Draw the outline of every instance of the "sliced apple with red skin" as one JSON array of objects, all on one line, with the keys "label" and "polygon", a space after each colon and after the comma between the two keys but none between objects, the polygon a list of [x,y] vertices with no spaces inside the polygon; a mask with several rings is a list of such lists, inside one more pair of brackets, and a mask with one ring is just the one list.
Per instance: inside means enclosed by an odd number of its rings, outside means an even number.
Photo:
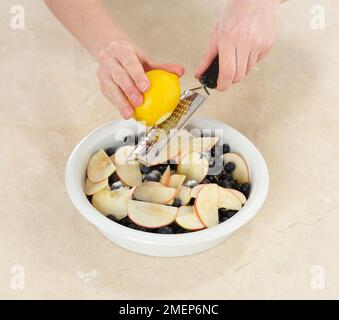
[{"label": "sliced apple with red skin", "polygon": [[166,226],[174,222],[177,214],[177,208],[171,206],[140,201],[134,200],[129,200],[128,205],[128,216],[131,221],[136,224],[143,227],[152,229],[161,227]]},{"label": "sliced apple with red skin", "polygon": [[180,187],[179,191],[176,196],[177,197],[181,200],[181,204],[182,206],[186,206],[190,201],[192,197],[191,196],[191,191],[192,189],[186,186],[181,186],[181,189]]},{"label": "sliced apple with red skin", "polygon": [[194,210],[193,206],[182,206],[178,208],[178,212],[175,220],[178,225],[187,230],[192,231],[200,230],[205,228],[205,227],[200,220]]},{"label": "sliced apple with red skin", "polygon": [[192,137],[194,138],[187,139],[182,141],[180,147],[180,158],[181,158],[188,154],[188,153],[195,152],[201,153],[209,151],[216,145],[219,139],[219,137]]},{"label": "sliced apple with red skin", "polygon": [[196,198],[197,195],[201,188],[207,184],[199,184],[197,185],[191,189],[191,196],[192,198]]},{"label": "sliced apple with red skin", "polygon": [[106,187],[107,185],[108,187],[108,178],[105,179],[99,182],[95,183],[91,182],[87,177],[85,184],[85,194],[88,195],[92,195],[100,191]]},{"label": "sliced apple with red skin", "polygon": [[174,188],[167,187],[160,183],[154,184],[156,183],[152,184],[144,184],[137,186],[133,194],[136,199],[142,201],[163,204],[167,203],[170,201],[174,198],[176,193],[176,189]]},{"label": "sliced apple with red skin", "polygon": [[238,197],[232,192],[229,189],[218,186],[217,187],[217,202],[218,208],[225,208],[228,210],[239,210],[242,208],[242,204]]},{"label": "sliced apple with red skin", "polygon": [[100,182],[108,177],[115,172],[116,169],[112,161],[103,149],[101,149],[92,156],[89,161],[87,169],[87,175],[90,181],[94,183]]},{"label": "sliced apple with red skin", "polygon": [[167,166],[167,167],[162,176],[160,180],[160,184],[161,183],[166,186],[168,186],[170,181],[171,175],[171,171],[170,166]]},{"label": "sliced apple with red skin", "polygon": [[106,216],[109,215],[113,215],[117,220],[121,220],[127,216],[127,208],[128,202],[132,197],[133,191],[134,193],[134,188],[131,189],[127,188],[123,188],[111,191],[110,189],[106,188],[94,194],[92,198],[92,203],[95,208],[100,212]]},{"label": "sliced apple with red skin", "polygon": [[124,146],[119,148],[116,152],[111,158],[113,160],[116,167],[116,172],[118,176],[123,183],[128,186],[137,186],[142,184],[142,176],[139,163],[135,160],[131,160],[127,161],[128,158],[135,148],[134,146]]},{"label": "sliced apple with red skin", "polygon": [[186,176],[186,180],[194,180],[198,182],[196,183],[199,183],[204,179],[208,172],[209,167],[209,163],[207,158],[196,152],[192,152],[183,157],[179,162],[177,172],[179,174],[185,175]]},{"label": "sliced apple with red skin", "polygon": [[237,190],[233,189],[226,188],[226,190],[227,190],[233,193],[240,201],[243,206],[245,204],[247,200],[244,194],[241,192]]},{"label": "sliced apple with red skin", "polygon": [[201,222],[205,227],[212,227],[218,225],[219,221],[218,212],[218,186],[215,184],[206,184],[199,191],[195,200],[194,206],[194,210]]},{"label": "sliced apple with red skin", "polygon": [[223,161],[225,165],[228,162],[232,162],[235,164],[235,168],[232,174],[233,179],[242,184],[244,183],[248,183],[249,181],[249,172],[246,161],[243,158],[243,157],[238,154],[234,153],[227,153],[223,155]]}]

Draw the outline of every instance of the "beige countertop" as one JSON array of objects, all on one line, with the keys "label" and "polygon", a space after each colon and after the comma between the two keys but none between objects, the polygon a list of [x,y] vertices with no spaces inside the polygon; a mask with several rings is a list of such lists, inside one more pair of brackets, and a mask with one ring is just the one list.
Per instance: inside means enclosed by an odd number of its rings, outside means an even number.
[{"label": "beige countertop", "polygon": [[[96,63],[55,20],[39,0],[21,1],[5,0],[0,2],[0,105],[0,298],[165,298],[339,298],[339,163],[339,80],[339,5],[338,1],[290,0],[283,8],[283,29],[270,56],[243,82],[225,93],[214,93],[199,115],[217,118],[247,135],[262,152],[270,169],[271,186],[267,201],[257,217],[215,249],[191,257],[167,259],[146,257],[125,251],[109,242],[74,209],[67,196],[64,184],[64,170],[67,159],[74,146],[93,129],[119,116],[100,94],[95,73]],[[209,2],[197,0],[149,1],[107,1],[112,13],[137,42],[162,61],[182,62],[186,67],[186,76],[182,81],[182,88],[196,85],[192,75],[203,51],[214,19],[223,2],[219,0]],[[27,24],[24,30],[10,30],[11,6],[24,3]],[[313,5],[322,5],[326,11],[325,30],[313,30],[310,24]]]}]

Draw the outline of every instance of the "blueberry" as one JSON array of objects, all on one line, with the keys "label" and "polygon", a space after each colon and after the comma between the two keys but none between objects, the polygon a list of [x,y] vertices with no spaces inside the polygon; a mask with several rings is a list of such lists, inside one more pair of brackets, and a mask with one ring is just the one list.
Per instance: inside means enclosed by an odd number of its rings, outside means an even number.
[{"label": "blueberry", "polygon": [[219,223],[222,223],[228,220],[228,218],[224,216],[225,217],[221,217],[219,220]]},{"label": "blueberry", "polygon": [[173,229],[171,227],[165,226],[166,227],[162,227],[157,230],[157,233],[162,234],[173,234]]},{"label": "blueberry", "polygon": [[109,178],[108,181],[109,185],[111,185],[116,182],[119,181],[119,178],[117,174],[116,173],[115,171]]},{"label": "blueberry", "polygon": [[110,215],[105,216],[112,221],[117,222],[117,219],[114,217],[116,216]]},{"label": "blueberry", "polygon": [[162,176],[161,175],[161,172],[158,170],[152,170],[150,174],[152,174],[158,177]]},{"label": "blueberry", "polygon": [[227,210],[226,212],[226,216],[228,219],[234,216],[237,212],[236,210]]},{"label": "blueberry", "polygon": [[127,217],[124,218],[118,221],[118,223],[124,226],[129,226],[127,225],[131,224],[131,220]]},{"label": "blueberry", "polygon": [[174,198],[173,205],[175,207],[180,207],[182,203],[181,199],[179,198]]},{"label": "blueberry", "polygon": [[222,219],[220,218],[227,217],[226,212],[227,214],[227,209],[223,208],[220,208],[218,209],[219,221]]},{"label": "blueberry", "polygon": [[195,198],[191,198],[189,202],[189,205],[194,205],[195,201]]},{"label": "blueberry", "polygon": [[153,181],[158,182],[160,179],[160,174],[159,176],[154,174],[154,173],[151,172],[151,173],[145,175],[145,181]]},{"label": "blueberry", "polygon": [[198,185],[197,181],[195,180],[189,180],[185,183],[185,187],[186,186],[190,188],[192,188]]},{"label": "blueberry", "polygon": [[225,143],[225,145],[224,143],[222,147],[223,153],[223,154],[231,152],[230,151],[230,146],[229,145]]},{"label": "blueberry", "polygon": [[218,183],[216,184],[220,183],[219,180],[218,176],[214,175],[209,175],[208,177],[209,183]]},{"label": "blueberry", "polygon": [[138,226],[133,223],[130,223],[126,226],[132,229],[138,230]]},{"label": "blueberry", "polygon": [[220,186],[224,187],[225,188],[231,188],[229,189],[233,188],[234,184],[234,182],[232,181],[223,180],[220,182]]},{"label": "blueberry", "polygon": [[116,149],[117,148],[112,147],[111,148],[107,148],[105,151],[106,153],[109,157],[113,155],[114,153],[115,155]]},{"label": "blueberry", "polygon": [[135,230],[142,231],[147,231],[147,228],[134,224],[136,223],[131,222],[126,226],[128,227]]},{"label": "blueberry", "polygon": [[233,177],[232,174],[229,173],[225,175],[227,176],[225,177],[226,179],[226,181],[233,181]]},{"label": "blueberry", "polygon": [[239,190],[244,194],[247,199],[248,199],[250,193],[251,187],[252,186],[248,183],[245,183],[241,185]]},{"label": "blueberry", "polygon": [[232,162],[227,162],[224,167],[225,172],[227,173],[231,173],[233,172],[235,168],[235,164]]},{"label": "blueberry", "polygon": [[241,186],[237,181],[234,181],[233,184],[233,189],[239,190]]},{"label": "blueberry", "polygon": [[169,164],[172,171],[173,170],[175,172],[177,172],[178,168],[178,164],[174,162],[173,162]]},{"label": "blueberry", "polygon": [[152,167],[152,171],[155,171],[160,173],[160,174],[164,173],[168,165],[166,164],[160,164],[156,166],[154,166]]},{"label": "blueberry", "polygon": [[178,234],[187,232],[186,231],[186,230],[178,225],[176,224],[172,224],[171,227],[173,231],[173,233]]},{"label": "blueberry", "polygon": [[111,186],[111,190],[114,190],[119,189],[123,187],[123,185],[121,181],[118,181],[114,182]]},{"label": "blueberry", "polygon": [[151,168],[144,165],[141,165],[140,168],[141,173],[144,174],[148,174],[150,173],[152,169]]}]

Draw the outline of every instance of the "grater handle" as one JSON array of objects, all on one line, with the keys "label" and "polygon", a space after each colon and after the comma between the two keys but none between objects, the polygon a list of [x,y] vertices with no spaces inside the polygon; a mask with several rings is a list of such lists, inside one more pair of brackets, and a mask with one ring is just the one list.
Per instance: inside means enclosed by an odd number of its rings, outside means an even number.
[{"label": "grater handle", "polygon": [[219,59],[218,55],[217,55],[210,66],[208,68],[201,76],[199,79],[200,83],[206,87],[213,89],[217,87],[217,82],[219,71]]}]

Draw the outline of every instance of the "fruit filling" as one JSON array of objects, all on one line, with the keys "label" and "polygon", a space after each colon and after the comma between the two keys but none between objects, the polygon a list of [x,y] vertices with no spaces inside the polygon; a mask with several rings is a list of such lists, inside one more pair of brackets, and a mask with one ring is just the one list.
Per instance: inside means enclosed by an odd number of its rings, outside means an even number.
[{"label": "fruit filling", "polygon": [[136,159],[132,161],[126,161],[138,140],[138,136],[128,136],[124,138],[122,145],[98,150],[89,160],[84,190],[88,199],[97,210],[111,220],[126,227],[141,231],[162,234],[175,234],[193,232],[212,227],[229,220],[240,210],[250,196],[251,186],[249,179],[249,172],[246,162],[240,154],[232,152],[228,144],[220,142],[218,137],[208,136],[194,136],[184,129],[178,136],[177,147],[172,148],[173,152],[164,152],[155,159],[150,167],[139,163]]}]

